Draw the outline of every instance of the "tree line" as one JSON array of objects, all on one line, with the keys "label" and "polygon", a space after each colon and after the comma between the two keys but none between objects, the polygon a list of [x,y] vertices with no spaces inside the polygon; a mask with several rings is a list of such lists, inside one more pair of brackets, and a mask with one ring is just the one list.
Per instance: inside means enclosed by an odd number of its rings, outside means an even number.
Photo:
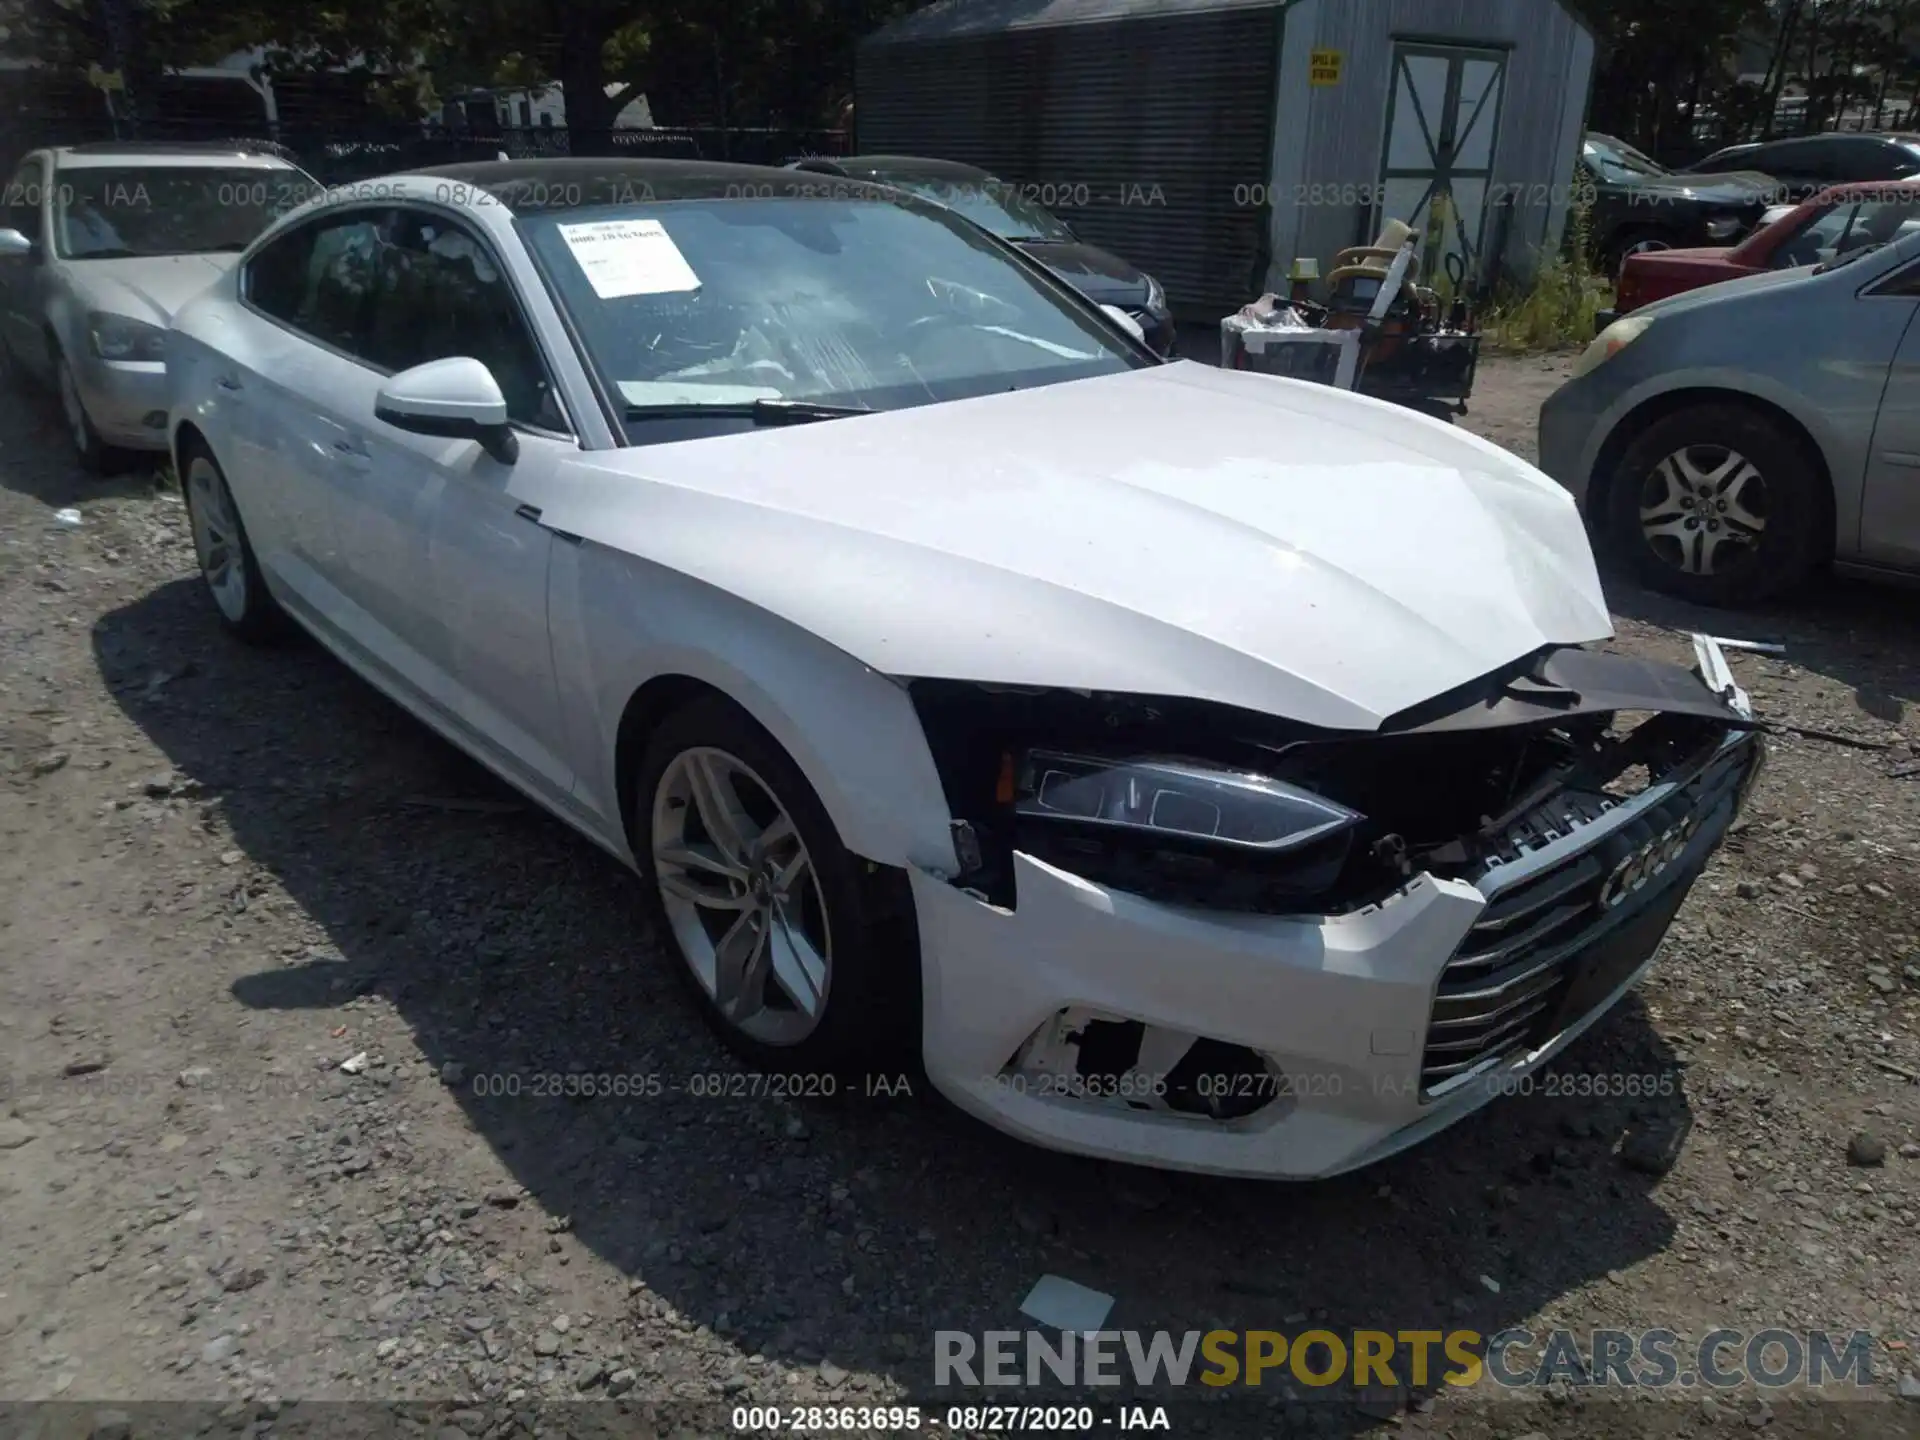
[{"label": "tree line", "polygon": [[[118,69],[133,105],[165,69],[213,62],[236,51],[263,48],[276,71],[343,69],[365,73],[373,100],[396,115],[418,114],[466,88],[563,84],[569,128],[583,136],[606,130],[627,101],[643,93],[660,124],[829,128],[844,120],[853,92],[853,56],[856,39],[923,0],[0,0],[0,53],[85,70],[90,64]],[[1912,105],[1920,74],[1920,0],[1571,0],[1595,30],[1599,47],[1591,110],[1592,124],[1652,150],[1831,126]]]}]

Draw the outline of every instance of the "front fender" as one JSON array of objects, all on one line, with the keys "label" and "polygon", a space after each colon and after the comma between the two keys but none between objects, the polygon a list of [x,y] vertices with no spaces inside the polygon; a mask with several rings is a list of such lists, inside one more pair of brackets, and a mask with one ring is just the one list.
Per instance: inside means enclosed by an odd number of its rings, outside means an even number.
[{"label": "front fender", "polygon": [[1864,450],[1845,439],[1846,415],[1823,406],[1810,403],[1809,395],[1791,388],[1762,373],[1730,367],[1696,367],[1651,374],[1619,392],[1589,431],[1577,471],[1592,483],[1603,480],[1596,470],[1604,447],[1621,424],[1647,404],[1667,396],[1700,391],[1703,404],[1717,397],[1758,400],[1778,410],[1802,427],[1811,438],[1829,472],[1839,521],[1844,527],[1850,515],[1857,517],[1860,501],[1860,480],[1865,461]]},{"label": "front fender", "polygon": [[956,874],[949,807],[916,713],[903,686],[814,635],[717,588],[646,560],[588,542],[555,542],[549,608],[557,680],[580,764],[577,797],[611,836],[625,837],[622,819],[629,798],[619,793],[616,759],[621,719],[631,698],[651,680],[685,676],[728,695],[773,735],[807,777],[848,849],[868,860]]}]

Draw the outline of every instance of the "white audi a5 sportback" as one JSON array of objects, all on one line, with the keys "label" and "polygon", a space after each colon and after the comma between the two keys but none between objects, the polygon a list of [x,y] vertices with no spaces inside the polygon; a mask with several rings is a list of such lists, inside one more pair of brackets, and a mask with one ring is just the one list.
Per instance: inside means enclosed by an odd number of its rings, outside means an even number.
[{"label": "white audi a5 sportback", "polygon": [[1611,630],[1579,514],[1562,489],[1501,449],[1404,410],[1325,388],[1157,359],[1126,325],[966,219],[898,192],[785,171],[674,162],[569,161],[458,166],[332,194],[281,220],[175,322],[168,342],[171,436],[207,588],[229,628],[253,639],[294,621],[402,705],[642,874],[659,923],[718,1031],[751,1065],[847,1077],[918,1055],[944,1095],[1003,1130],[1060,1149],[1202,1171],[1309,1178],[1360,1166],[1443,1128],[1561,1049],[1630,987],[1742,802],[1761,755],[1747,707],[1710,640],[1696,672],[1585,649]]}]

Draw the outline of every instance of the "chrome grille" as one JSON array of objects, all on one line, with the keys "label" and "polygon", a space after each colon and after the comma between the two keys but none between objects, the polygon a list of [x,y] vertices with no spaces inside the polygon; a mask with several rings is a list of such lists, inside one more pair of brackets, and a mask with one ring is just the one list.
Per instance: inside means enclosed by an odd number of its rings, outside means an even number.
[{"label": "chrome grille", "polygon": [[[1684,826],[1683,841],[1716,845],[1733,817],[1733,797],[1754,759],[1755,746],[1738,740],[1682,783],[1658,784],[1633,800],[1570,792],[1555,796],[1509,828],[1500,854],[1475,881],[1490,898],[1483,912],[1443,971],[1435,993],[1422,1065],[1422,1093],[1433,1096],[1482,1066],[1535,1049],[1547,1041],[1578,957],[1620,917],[1643,909],[1639,904],[1609,907],[1601,903],[1616,865],[1648,842]],[[1663,883],[1649,885],[1645,898],[1666,892],[1684,867],[1675,864]],[[1566,852],[1541,865],[1541,855],[1557,848]],[[1711,835],[1697,836],[1694,827],[1710,828]]]}]

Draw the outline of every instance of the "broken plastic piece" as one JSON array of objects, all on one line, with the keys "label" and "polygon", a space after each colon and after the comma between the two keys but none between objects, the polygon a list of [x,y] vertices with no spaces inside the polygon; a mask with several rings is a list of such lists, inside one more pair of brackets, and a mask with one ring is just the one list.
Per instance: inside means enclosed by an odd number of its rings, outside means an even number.
[{"label": "broken plastic piece", "polygon": [[1021,1312],[1041,1324],[1069,1333],[1089,1333],[1099,1331],[1115,1303],[1113,1297],[1059,1276],[1048,1274],[1039,1278],[1021,1305]]},{"label": "broken plastic piece", "polygon": [[53,518],[56,525],[67,528],[79,527],[83,522],[83,517],[81,511],[72,507],[66,507],[56,511]]},{"label": "broken plastic piece", "polygon": [[1781,642],[1748,640],[1719,636],[1712,636],[1713,642],[1724,650],[1736,650],[1770,654],[1786,654],[1787,646]]},{"label": "broken plastic piece", "polygon": [[340,1070],[350,1075],[359,1075],[367,1069],[370,1063],[368,1053],[360,1052],[342,1061],[339,1066]]},{"label": "broken plastic piece", "polygon": [[1735,680],[1718,640],[1714,637],[1703,633],[1693,633],[1692,638],[1701,677],[1711,691],[1723,698],[1734,711],[1744,719],[1752,719],[1753,713],[1749,698]]}]

